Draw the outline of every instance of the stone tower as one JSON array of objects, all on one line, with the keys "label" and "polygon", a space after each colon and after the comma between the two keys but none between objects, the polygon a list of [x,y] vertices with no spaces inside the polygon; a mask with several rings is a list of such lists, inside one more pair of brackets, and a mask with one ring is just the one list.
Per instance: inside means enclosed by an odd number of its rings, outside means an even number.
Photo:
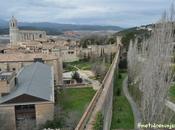
[{"label": "stone tower", "polygon": [[11,46],[12,45],[16,45],[18,41],[18,34],[19,30],[17,26],[17,21],[13,15],[9,23],[9,27],[10,41]]}]

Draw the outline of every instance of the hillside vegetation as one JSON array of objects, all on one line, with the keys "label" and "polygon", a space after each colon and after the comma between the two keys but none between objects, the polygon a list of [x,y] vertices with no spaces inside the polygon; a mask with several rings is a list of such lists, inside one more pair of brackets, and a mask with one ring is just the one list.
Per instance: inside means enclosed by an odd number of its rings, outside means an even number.
[{"label": "hillside vegetation", "polygon": [[83,37],[80,41],[80,46],[84,47],[82,48],[87,48],[88,45],[100,45],[115,44],[116,42],[116,37],[112,35],[111,36],[103,35],[99,35],[95,34],[97,35],[91,35]]},{"label": "hillside vegetation", "polygon": [[128,45],[129,47],[130,40],[135,40],[137,38],[139,43],[143,41],[142,40],[145,38],[148,38],[149,37],[151,32],[146,29],[138,30],[137,31],[137,27],[133,27],[133,28],[126,29],[119,32],[114,35],[118,36],[116,35],[121,36],[122,36],[122,43],[127,50],[128,50]]}]

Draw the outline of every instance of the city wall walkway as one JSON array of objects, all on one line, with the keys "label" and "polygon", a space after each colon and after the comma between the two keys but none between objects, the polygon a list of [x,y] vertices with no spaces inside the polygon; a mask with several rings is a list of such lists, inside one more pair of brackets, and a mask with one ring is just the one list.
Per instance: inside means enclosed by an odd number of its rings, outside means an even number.
[{"label": "city wall walkway", "polygon": [[103,114],[103,130],[109,130],[111,125],[112,113],[113,92],[113,82],[115,73],[118,68],[119,59],[120,51],[120,45],[118,45],[118,51],[117,51],[114,59],[113,62],[110,67],[103,81],[99,90],[98,90],[84,113],[77,126],[75,129],[76,130],[93,130],[93,127],[96,120],[96,117],[99,111],[100,112]]}]

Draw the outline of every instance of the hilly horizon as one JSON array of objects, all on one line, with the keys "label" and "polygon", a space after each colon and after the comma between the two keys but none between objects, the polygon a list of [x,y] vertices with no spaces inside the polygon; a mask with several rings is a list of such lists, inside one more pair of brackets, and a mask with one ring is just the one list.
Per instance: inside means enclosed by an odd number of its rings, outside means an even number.
[{"label": "hilly horizon", "polygon": [[[33,23],[25,22],[19,22],[18,25],[20,29],[29,29],[40,30],[44,30],[49,34],[60,34],[66,31],[119,31],[123,29],[123,28],[118,26],[104,25],[92,25],[70,24],[57,23],[45,22],[31,22]],[[8,22],[2,19],[0,19],[0,34],[8,34],[9,25]]]}]

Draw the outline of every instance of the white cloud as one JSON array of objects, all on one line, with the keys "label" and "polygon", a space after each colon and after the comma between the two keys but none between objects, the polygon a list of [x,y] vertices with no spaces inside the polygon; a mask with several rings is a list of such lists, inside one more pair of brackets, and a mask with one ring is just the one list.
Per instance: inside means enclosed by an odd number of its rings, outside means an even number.
[{"label": "white cloud", "polygon": [[98,24],[107,25],[132,26],[139,25],[149,23],[156,21],[163,11],[165,9],[169,7],[172,1],[173,0],[17,0],[19,1],[13,0],[7,0],[1,2],[0,7],[0,18],[5,19],[9,19],[11,15],[15,15],[20,21],[35,22],[45,21],[52,22],[72,23],[81,24]]}]

